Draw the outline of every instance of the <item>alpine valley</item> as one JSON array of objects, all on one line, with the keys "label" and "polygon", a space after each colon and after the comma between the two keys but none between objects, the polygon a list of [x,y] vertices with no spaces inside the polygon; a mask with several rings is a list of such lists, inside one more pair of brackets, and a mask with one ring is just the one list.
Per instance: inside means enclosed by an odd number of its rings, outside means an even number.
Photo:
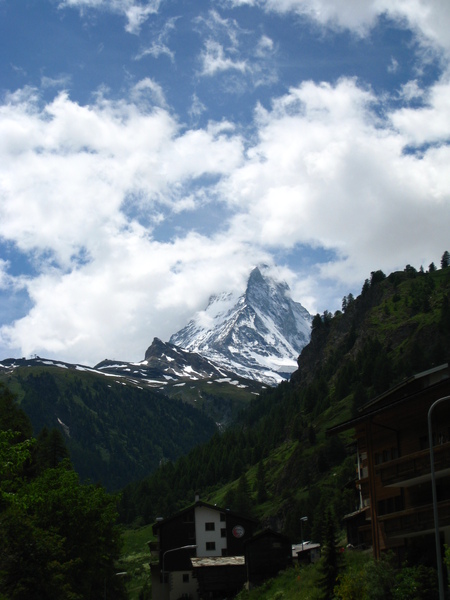
[{"label": "alpine valley", "polygon": [[[342,309],[313,316],[310,341],[300,352],[297,371],[276,387],[239,375],[195,352],[155,339],[139,364],[107,360],[92,368],[41,359],[2,361],[1,377],[31,419],[36,434],[45,426],[57,428],[64,436],[76,469],[84,477],[103,482],[111,489],[122,489],[117,507],[121,521],[137,545],[130,548],[114,572],[129,572],[136,599],[149,592],[147,540],[157,517],[167,517],[188,506],[198,492],[205,502],[253,517],[264,530],[267,526],[287,535],[292,541],[310,540],[333,548],[336,539],[345,540],[344,517],[359,511],[360,497],[355,478],[357,464],[353,431],[331,434],[333,427],[358,415],[360,409],[389,390],[401,390],[403,383],[416,381],[418,374],[448,367],[450,352],[450,254],[445,252],[438,270],[432,262],[427,271],[410,266],[386,276],[382,271],[372,271],[357,297],[343,297]],[[236,353],[228,354],[220,344],[226,338],[231,348],[245,331],[255,343],[257,336],[245,326],[265,322],[262,338],[268,340],[277,320],[267,309],[261,317],[257,291],[266,289],[264,297],[280,298],[275,291],[282,290],[261,269],[254,271],[242,296],[222,296],[211,300],[209,307],[173,338],[197,349],[206,341],[210,350],[230,361]],[[287,598],[300,598],[298,569],[291,570],[261,587],[266,598],[282,594]],[[323,562],[313,571],[301,570],[304,598],[315,596]],[[438,596],[417,595],[414,579],[402,597],[427,599]],[[272,353],[262,354],[260,345],[255,344],[267,370],[283,361],[267,362]],[[422,540],[411,546],[411,557],[424,557]],[[40,434],[42,448],[57,437]],[[276,304],[278,317],[289,290]],[[0,412],[0,429],[10,416]],[[342,559],[365,556],[346,552]],[[211,317],[211,328],[205,328],[206,317]],[[229,321],[229,333],[221,325]],[[393,422],[388,435],[397,430]]]},{"label": "alpine valley", "polygon": [[212,297],[205,311],[198,313],[186,327],[172,336],[169,343],[154,338],[141,363],[105,359],[93,367],[37,357],[4,360],[0,362],[0,378],[17,396],[18,401],[31,420],[35,435],[45,429],[58,429],[63,435],[73,463],[83,479],[101,483],[112,491],[147,475],[165,461],[173,461],[230,424],[244,407],[266,387],[275,385],[287,378],[297,365],[297,357],[309,340],[312,317],[301,305],[291,299],[288,285],[270,277],[265,266],[252,270],[245,290],[240,294],[225,293]]}]

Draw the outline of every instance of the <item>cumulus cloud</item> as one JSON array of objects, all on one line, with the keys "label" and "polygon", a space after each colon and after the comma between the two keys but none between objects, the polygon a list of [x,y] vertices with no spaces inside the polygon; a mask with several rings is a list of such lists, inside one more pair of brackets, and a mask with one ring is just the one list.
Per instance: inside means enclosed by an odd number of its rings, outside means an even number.
[{"label": "cumulus cloud", "polygon": [[[421,97],[424,101],[424,106],[417,108],[410,108],[404,107],[394,112],[391,117],[393,125],[401,132],[409,144],[415,145],[428,144],[438,144],[450,141],[450,81],[447,77],[433,86]],[[416,86],[412,85],[407,88],[408,92],[416,96],[420,94]]]},{"label": "cumulus cloud", "polygon": [[[153,334],[166,339],[197,310],[205,306],[211,290],[235,289],[242,284],[251,266],[261,261],[271,262],[270,253],[277,248],[291,249],[302,244],[332,249],[337,259],[317,267],[317,275],[290,282],[311,310],[329,308],[331,299],[320,282],[331,278],[348,294],[350,284],[358,284],[375,268],[394,269],[409,263],[436,260],[436,248],[445,249],[448,239],[450,199],[448,183],[449,145],[430,146],[417,155],[404,151],[409,144],[439,141],[450,131],[447,82],[439,81],[429,92],[426,106],[391,111],[386,121],[379,120],[379,99],[353,79],[343,78],[334,85],[305,82],[274,100],[270,109],[258,107],[255,113],[255,142],[246,147],[231,123],[211,123],[203,129],[183,129],[165,109],[99,97],[94,105],[80,106],[63,93],[43,107],[33,89],[12,95],[0,110],[1,210],[0,235],[24,253],[39,257],[39,274],[21,280],[34,306],[26,316],[1,329],[2,342],[25,353],[53,354],[91,364],[107,356],[140,359]],[[191,231],[166,239],[159,238],[157,225],[172,215],[218,209],[226,206],[226,221],[206,235]],[[8,264],[2,263],[2,282],[8,276]],[[144,80],[138,88],[146,89],[150,83]]]},{"label": "cumulus cloud", "polygon": [[448,53],[450,49],[450,31],[448,25],[450,18],[450,3],[439,0],[413,0],[409,1],[401,0],[223,0],[222,4],[233,7],[248,5],[283,14],[293,12],[306,17],[321,25],[336,29],[348,29],[360,36],[365,36],[375,24],[378,18],[383,15],[415,31],[420,41],[427,45],[431,44],[444,50]]},{"label": "cumulus cloud", "polygon": [[[335,303],[376,269],[390,270],[437,261],[449,243],[450,203],[448,168],[450,161],[450,87],[447,71],[428,89],[414,79],[400,87],[395,98],[378,98],[373,90],[348,76],[332,83],[303,81],[261,105],[257,104],[244,140],[239,124],[227,120],[189,127],[170,111],[163,86],[153,77],[144,77],[121,98],[113,100],[100,91],[89,105],[76,102],[66,90],[45,101],[37,89],[28,86],[6,95],[0,107],[0,238],[31,267],[14,274],[8,261],[0,259],[0,288],[27,292],[31,307],[22,317],[0,328],[0,344],[28,355],[34,353],[93,364],[106,357],[139,360],[155,335],[165,339],[185,324],[195,310],[204,308],[211,293],[242,288],[251,267],[260,262],[272,263],[274,254],[305,248],[327,250],[331,259],[318,261],[313,271],[282,271],[295,293],[311,312],[337,308]],[[220,6],[251,4],[282,13],[290,11],[305,15],[326,27],[347,28],[363,36],[383,13],[414,29],[421,42],[448,49],[448,7],[438,2],[367,1],[295,0],[233,0]],[[271,73],[262,66],[278,50],[270,37],[260,32],[251,34],[213,10],[196,22],[204,40],[201,71],[205,77],[229,72],[259,82]],[[159,3],[128,0],[65,0],[60,6],[112,10],[126,17],[129,31],[135,33]],[[193,121],[205,112],[204,97],[189,94]],[[60,81],[47,79],[46,93]]]},{"label": "cumulus cloud", "polygon": [[[167,335],[177,323],[162,306],[160,296],[174,295],[168,306],[179,306],[180,320],[192,306],[192,295],[205,301],[206,282],[224,278],[223,269],[213,262],[218,255],[230,256],[230,240],[188,236],[157,242],[152,237],[152,228],[171,214],[194,210],[205,203],[205,182],[198,191],[195,183],[197,178],[226,175],[242,161],[243,147],[240,136],[230,134],[230,125],[222,124],[199,130],[183,130],[168,112],[160,108],[143,110],[142,102],[111,101],[99,96],[95,105],[82,106],[70,100],[67,94],[60,94],[49,104],[41,106],[38,94],[33,89],[10,95],[0,110],[1,210],[0,236],[40,266],[38,274],[22,281],[34,306],[27,316],[2,329],[2,342],[11,347],[21,347],[24,354],[57,352],[69,358],[85,356],[86,361],[117,350],[112,340],[116,338],[110,323],[115,322],[123,332],[124,351],[136,359],[136,347],[143,351],[153,323],[152,335]],[[189,259],[189,271],[193,270],[203,256],[208,256],[200,275],[180,274],[180,267]],[[151,86],[148,80],[137,86],[139,94]],[[2,282],[6,281],[8,265],[2,262]],[[160,307],[158,326],[154,320],[154,306]]]},{"label": "cumulus cloud", "polygon": [[257,114],[259,141],[248,151],[249,160],[235,171],[223,184],[224,194],[247,208],[234,217],[232,228],[234,234],[255,243],[276,247],[291,247],[303,243],[332,249],[339,259],[322,267],[322,276],[355,283],[364,280],[371,268],[397,268],[414,258],[420,263],[432,255],[437,241],[443,249],[447,242],[446,229],[450,220],[450,195],[448,189],[448,170],[443,166],[450,157],[450,147],[430,148],[420,155],[405,153],[415,126],[412,121],[429,122],[431,115],[437,122],[436,128],[432,126],[428,136],[422,127],[423,135],[431,141],[440,124],[443,131],[447,130],[448,109],[445,91],[438,84],[430,95],[431,106],[423,109],[393,112],[390,119],[397,127],[391,127],[389,122],[380,122],[376,110],[378,102],[370,90],[361,89],[353,79],[342,79],[335,85],[306,82],[276,100],[270,110],[259,109]]}]

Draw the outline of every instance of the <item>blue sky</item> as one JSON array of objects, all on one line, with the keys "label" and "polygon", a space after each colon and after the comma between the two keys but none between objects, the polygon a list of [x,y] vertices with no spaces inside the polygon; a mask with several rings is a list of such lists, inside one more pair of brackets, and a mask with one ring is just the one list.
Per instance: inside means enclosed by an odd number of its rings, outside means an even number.
[{"label": "blue sky", "polygon": [[107,357],[139,361],[155,335],[166,340],[207,304],[210,294],[242,288],[253,265],[265,263],[290,284],[293,296],[313,313],[339,309],[344,294],[358,294],[366,277],[379,268],[388,273],[409,264],[426,268],[450,248],[450,4],[439,0],[121,0],[0,0],[0,358],[33,354],[92,365]]}]

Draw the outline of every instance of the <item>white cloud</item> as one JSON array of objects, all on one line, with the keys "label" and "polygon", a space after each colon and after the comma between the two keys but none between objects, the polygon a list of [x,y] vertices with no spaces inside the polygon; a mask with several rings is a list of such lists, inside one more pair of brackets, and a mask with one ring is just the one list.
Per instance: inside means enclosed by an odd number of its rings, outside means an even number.
[{"label": "white cloud", "polygon": [[155,81],[150,78],[145,78],[137,83],[131,91],[131,98],[136,104],[140,104],[144,103],[144,106],[148,106],[147,101],[148,97],[150,100],[150,105],[166,107],[167,105],[164,93],[162,87]]},{"label": "white cloud", "polygon": [[[412,108],[409,115],[400,111],[392,114],[392,120],[399,127],[392,129],[388,123],[380,122],[373,108],[376,99],[370,91],[360,89],[354,80],[343,79],[335,86],[306,82],[275,101],[271,111],[258,110],[259,140],[249,152],[249,160],[235,171],[230,179],[223,182],[223,194],[243,207],[234,218],[231,234],[252,243],[275,248],[292,248],[296,245],[308,243],[313,246],[334,249],[339,259],[321,267],[321,276],[347,282],[348,286],[363,281],[372,269],[383,268],[389,271],[412,261],[428,264],[438,251],[446,248],[450,221],[450,199],[448,170],[444,162],[450,158],[450,147],[431,148],[420,156],[403,153],[414,129],[412,122],[414,116],[423,123],[423,137],[432,140],[438,127],[447,128],[448,110],[445,91],[437,85],[432,96],[437,98],[430,116]],[[425,126],[432,116],[437,125],[430,125],[427,136]]]},{"label": "white cloud", "polygon": [[162,43],[153,42],[151,46],[140,52],[137,56],[137,60],[149,55],[155,58],[159,58],[160,56],[165,55],[169,57],[172,62],[174,62],[175,56],[174,52],[170,50],[168,46]]},{"label": "white cloud", "polygon": [[399,64],[397,60],[393,57],[391,57],[391,61],[387,68],[387,71],[392,74],[397,72],[399,68]]},{"label": "white cloud", "polygon": [[274,48],[274,43],[272,39],[266,35],[260,36],[256,49],[255,54],[260,57],[263,58],[272,52]]},{"label": "white cloud", "polygon": [[10,267],[9,262],[4,260],[0,258],[0,290],[3,289],[8,289],[10,286],[10,281],[11,279],[8,273],[9,265]]},{"label": "white cloud", "polygon": [[102,241],[96,257],[88,265],[63,274],[56,271],[42,275],[28,282],[28,290],[34,306],[30,312],[11,326],[3,327],[1,333],[3,341],[11,347],[20,347],[23,354],[57,355],[68,360],[92,364],[107,357],[134,360],[141,360],[147,347],[155,335],[166,339],[175,331],[183,326],[196,309],[206,305],[212,286],[219,290],[222,285],[234,287],[242,282],[245,268],[249,269],[249,262],[243,262],[243,249],[223,237],[208,239],[194,233],[170,243],[159,243],[150,240],[144,231],[134,228],[126,232],[112,232],[108,238]]},{"label": "white cloud", "polygon": [[[14,278],[6,262],[0,262],[1,284],[26,287],[33,307],[24,317],[1,328],[1,344],[26,354],[37,353],[92,364],[106,357],[139,360],[155,335],[164,339],[185,324],[195,310],[204,308],[211,292],[239,288],[252,265],[263,261],[271,263],[271,252],[308,246],[333,250],[337,257],[304,276],[299,266],[296,279],[286,270],[296,295],[311,311],[337,308],[335,296],[347,294],[378,267],[388,272],[409,263],[418,267],[436,261],[447,247],[450,222],[449,170],[450,158],[449,83],[444,75],[423,97],[421,106],[398,109],[383,106],[370,89],[362,88],[355,79],[342,78],[335,84],[304,82],[274,100],[269,109],[258,106],[247,146],[233,122],[210,123],[204,128],[185,128],[163,107],[164,93],[156,81],[145,78],[130,91],[130,98],[113,101],[99,94],[94,104],[81,106],[63,92],[44,106],[36,90],[28,88],[9,94],[0,108],[0,236],[36,263],[38,275]],[[169,219],[178,219],[183,228],[169,238],[159,233]],[[212,221],[202,234],[196,231],[196,217]],[[404,152],[412,144],[423,146],[420,156]],[[195,221],[190,233],[180,217]],[[216,210],[224,216],[213,228]]]},{"label": "white cloud", "polygon": [[247,70],[247,65],[245,61],[239,60],[236,61],[225,55],[225,51],[221,44],[214,40],[211,39],[206,41],[204,50],[201,55],[202,66],[201,75],[208,76],[212,76],[219,72],[231,70],[236,70],[243,73]]},{"label": "white cloud", "polygon": [[175,53],[169,48],[168,43],[171,34],[175,29],[176,22],[179,18],[175,17],[167,20],[162,29],[153,37],[155,37],[150,46],[141,51],[136,58],[139,59],[149,55],[157,58],[162,55],[167,55],[173,63],[175,58]]},{"label": "white cloud", "polygon": [[223,89],[229,93],[241,93],[251,87],[255,88],[262,85],[269,85],[278,80],[274,58],[276,51],[276,47],[273,41],[269,36],[244,29],[232,18],[223,18],[216,10],[211,10],[206,16],[195,18],[195,24],[203,36],[207,32],[203,48],[200,55],[201,67],[200,75],[210,77],[222,73],[227,73],[229,77]]},{"label": "white cloud", "polygon": [[[233,281],[242,271],[231,269],[232,244],[224,237],[214,239],[193,235],[158,242],[153,239],[151,227],[143,228],[136,219],[157,223],[170,215],[194,210],[205,203],[205,184],[197,191],[196,178],[225,175],[235,169],[244,156],[242,142],[226,122],[199,130],[183,130],[164,109],[149,110],[140,97],[147,89],[158,91],[150,80],[145,80],[132,90],[134,97],[139,91],[139,103],[122,101],[112,102],[99,95],[96,105],[80,106],[63,93],[41,108],[38,95],[31,89],[10,95],[7,103],[0,107],[0,208],[2,213],[0,236],[34,261],[39,270],[37,276],[19,280],[28,292],[33,307],[27,315],[1,330],[2,345],[21,349],[21,353],[58,354],[64,359],[94,362],[122,351],[127,358],[139,359],[153,335],[168,336],[184,319],[196,301],[206,302],[210,282]],[[7,279],[8,265],[2,262],[2,283],[13,283],[15,278]],[[228,261],[229,276],[221,271]],[[166,309],[161,302],[169,296]]]},{"label": "white cloud", "polygon": [[46,88],[60,88],[67,89],[70,84],[72,79],[70,75],[65,75],[63,74],[53,78],[52,77],[44,76],[41,79],[41,87],[45,89]]},{"label": "white cloud", "polygon": [[445,49],[446,53],[450,51],[450,3],[440,0],[229,0],[225,5],[232,7],[245,5],[252,6],[258,6],[266,10],[281,13],[294,12],[307,17],[321,25],[337,29],[348,29],[361,36],[366,35],[381,15],[386,15],[400,24],[408,27],[415,31],[423,43]]},{"label": "white cloud", "polygon": [[134,34],[138,34],[143,23],[152,15],[158,13],[158,11],[162,0],[146,0],[144,3],[133,0],[59,0],[58,3],[59,8],[74,8],[79,9],[82,14],[87,10],[103,10],[123,15],[128,20],[125,28],[128,33]]},{"label": "white cloud", "polygon": [[401,98],[407,102],[409,102],[412,100],[421,98],[424,94],[424,90],[419,87],[417,80],[412,80],[402,85],[399,94],[400,98]]},{"label": "white cloud", "polygon": [[191,108],[190,106],[189,113],[190,117],[194,120],[197,120],[207,109],[206,105],[198,98],[197,93],[192,96]]},{"label": "white cloud", "polygon": [[206,16],[197,17],[193,22],[199,31],[206,31],[207,34],[203,49],[200,56],[202,67],[200,74],[204,76],[211,76],[221,72],[232,70],[245,73],[248,68],[246,61],[237,58],[239,47],[239,38],[243,31],[235,20],[223,18],[216,10],[210,10]]},{"label": "white cloud", "polygon": [[[402,108],[396,111],[391,115],[392,123],[402,134],[409,144],[416,145],[431,143],[440,143],[445,142],[449,143],[450,139],[450,82],[448,76],[436,84],[423,95],[424,106],[420,108]],[[412,84],[407,90],[411,94],[419,94],[418,89]]]}]

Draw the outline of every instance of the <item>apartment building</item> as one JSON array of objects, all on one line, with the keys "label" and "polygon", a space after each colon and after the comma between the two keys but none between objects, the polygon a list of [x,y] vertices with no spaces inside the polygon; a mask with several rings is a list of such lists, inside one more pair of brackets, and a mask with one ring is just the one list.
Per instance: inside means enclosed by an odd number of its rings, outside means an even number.
[{"label": "apartment building", "polygon": [[[425,560],[435,557],[435,535],[430,454],[428,430],[428,411],[437,400],[450,396],[450,367],[446,364],[411,377],[364,405],[357,416],[328,430],[329,435],[351,429],[355,431],[357,455],[357,488],[359,496],[359,508],[346,518],[350,541],[355,545],[363,544],[372,546],[375,558],[386,550],[393,550],[401,560],[412,556]],[[438,401],[431,413],[435,478],[441,543],[450,544],[450,399]]]}]

